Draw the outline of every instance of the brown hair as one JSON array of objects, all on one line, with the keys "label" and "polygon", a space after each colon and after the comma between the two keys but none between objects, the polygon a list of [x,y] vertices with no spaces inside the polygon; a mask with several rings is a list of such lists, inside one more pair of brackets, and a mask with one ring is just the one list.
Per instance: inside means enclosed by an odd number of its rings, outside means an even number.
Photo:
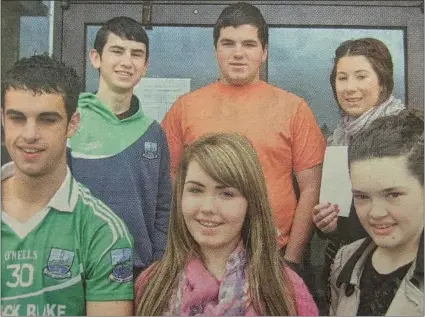
[{"label": "brown hair", "polygon": [[334,65],[330,77],[330,84],[331,84],[335,99],[339,106],[335,85],[338,61],[343,57],[348,56],[363,56],[368,59],[373,69],[376,73],[378,78],[379,84],[382,88],[378,104],[380,104],[389,98],[393,91],[394,86],[393,71],[393,64],[391,55],[386,45],[382,41],[372,38],[362,38],[354,40],[349,40],[342,43],[335,51]]},{"label": "brown hair", "polygon": [[386,116],[373,121],[370,126],[352,138],[348,148],[348,156],[349,168],[352,162],[378,158],[407,156],[407,167],[412,176],[416,178],[423,187],[424,183],[424,113],[422,109],[405,109],[396,115]]},{"label": "brown hair", "polygon": [[239,2],[230,5],[224,9],[217,20],[213,30],[214,45],[217,49],[217,43],[220,35],[221,29],[228,27],[238,27],[246,24],[251,25],[257,28],[257,34],[260,41],[264,50],[268,44],[268,26],[260,10],[256,7],[248,3],[244,2]]},{"label": "brown hair", "polygon": [[227,134],[222,133],[204,136],[185,148],[175,181],[169,226],[167,245],[163,258],[155,264],[150,274],[151,277],[143,289],[140,303],[136,303],[138,315],[161,315],[169,309],[169,301],[177,287],[180,273],[184,270],[190,255],[203,259],[200,247],[191,235],[184,221],[181,208],[184,183],[189,163],[195,161],[203,168],[208,175],[216,181],[239,190],[248,202],[247,210],[242,230],[242,239],[247,252],[248,260],[248,269],[249,293],[252,299],[254,309],[259,313],[267,315],[295,315],[296,311],[292,287],[283,268],[283,262],[277,250],[276,231],[272,216],[272,212],[268,199],[265,178],[254,149],[246,137],[236,134]]}]

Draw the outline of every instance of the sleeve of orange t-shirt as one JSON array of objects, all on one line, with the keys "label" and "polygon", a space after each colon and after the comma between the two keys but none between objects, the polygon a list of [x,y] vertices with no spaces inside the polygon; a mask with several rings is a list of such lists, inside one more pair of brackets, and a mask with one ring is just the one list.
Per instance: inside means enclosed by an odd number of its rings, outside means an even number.
[{"label": "sleeve of orange t-shirt", "polygon": [[170,161],[171,175],[173,180],[180,161],[184,146],[184,136],[182,126],[182,116],[183,102],[181,96],[173,105],[166,115],[161,124],[166,134],[169,148],[170,156]]},{"label": "sleeve of orange t-shirt", "polygon": [[323,163],[324,155],[326,147],[326,141],[313,113],[305,101],[302,101],[299,105],[291,121],[292,147],[292,151],[293,167],[295,172],[301,171],[312,167],[319,164]]}]

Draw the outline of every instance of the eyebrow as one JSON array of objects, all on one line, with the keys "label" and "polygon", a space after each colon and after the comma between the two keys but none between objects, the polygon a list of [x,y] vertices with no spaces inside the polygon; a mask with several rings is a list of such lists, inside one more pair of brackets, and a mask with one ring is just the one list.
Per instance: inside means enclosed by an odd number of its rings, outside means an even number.
[{"label": "eyebrow", "polygon": [[[370,71],[361,69],[359,70],[355,70],[354,73],[356,73],[365,72],[370,73]],[[337,71],[337,74],[346,74],[349,72],[343,71]]]},{"label": "eyebrow", "polygon": [[[55,117],[59,119],[63,118],[62,117],[58,112],[52,111],[48,111],[50,112],[43,112],[38,115],[38,117],[42,117],[49,116]],[[5,113],[7,115],[24,116],[26,115],[22,112],[17,110],[11,109],[7,109]]]},{"label": "eyebrow", "polygon": [[39,117],[44,117],[48,116],[55,117],[59,119],[62,119],[62,116],[57,112],[53,112],[54,111],[50,112],[43,112],[39,114]]},{"label": "eyebrow", "polygon": [[[125,51],[125,47],[118,45],[113,45],[109,47],[109,51],[111,49],[117,49]],[[141,49],[131,49],[131,52],[144,53],[145,53],[145,50]]]},{"label": "eyebrow", "polygon": [[[406,188],[402,186],[397,186],[399,187],[394,187],[386,188],[382,190],[379,191],[384,193],[391,192],[395,191],[406,190]],[[352,193],[355,194],[365,194],[367,193],[360,190],[352,189]]]},{"label": "eyebrow", "polygon": [[5,111],[5,114],[8,115],[19,115],[24,116],[24,113],[21,112],[13,109],[9,109]]},{"label": "eyebrow", "polygon": [[[185,181],[185,185],[190,184],[194,184],[199,186],[205,188],[205,187],[206,186],[201,183],[196,181],[190,180],[186,182]],[[231,187],[232,186],[228,186],[226,185],[223,184],[215,186],[216,189],[222,189]]]},{"label": "eyebrow", "polygon": [[244,40],[243,43],[246,44],[259,44],[259,42],[255,40],[251,39],[247,39],[249,40]]},{"label": "eyebrow", "polygon": [[113,45],[109,47],[109,51],[111,49],[117,49],[124,50],[126,49],[122,46],[118,45]]},{"label": "eyebrow", "polygon": [[236,42],[234,40],[227,38],[222,38],[222,40],[221,38],[219,42]]}]

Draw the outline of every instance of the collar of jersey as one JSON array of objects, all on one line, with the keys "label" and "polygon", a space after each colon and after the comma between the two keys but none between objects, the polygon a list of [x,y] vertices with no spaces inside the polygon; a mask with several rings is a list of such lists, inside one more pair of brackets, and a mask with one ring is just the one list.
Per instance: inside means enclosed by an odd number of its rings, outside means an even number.
[{"label": "collar of jersey", "polygon": [[[67,212],[73,212],[78,199],[78,184],[71,174],[69,167],[67,167],[67,173],[65,178],[62,184],[55,194],[48,203],[46,207],[52,208],[58,211]],[[15,164],[12,162],[10,162],[1,167],[1,177],[2,181],[14,175],[13,174]]]}]

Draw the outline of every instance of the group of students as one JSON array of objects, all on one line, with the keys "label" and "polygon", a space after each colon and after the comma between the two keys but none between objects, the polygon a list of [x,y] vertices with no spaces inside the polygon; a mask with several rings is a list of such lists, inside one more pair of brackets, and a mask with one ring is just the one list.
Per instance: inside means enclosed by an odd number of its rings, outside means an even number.
[{"label": "group of students", "polygon": [[[119,17],[107,21],[98,32],[89,58],[100,75],[98,92],[81,94],[81,83],[75,70],[45,55],[21,59],[2,78],[2,118],[6,147],[13,161],[2,167],[1,267],[2,271],[1,310],[3,315],[281,315],[317,315],[319,311],[312,295],[303,280],[302,259],[315,225],[321,236],[329,240],[324,276],[329,289],[329,307],[319,307],[332,315],[423,315],[423,112],[405,108],[393,95],[393,67],[390,52],[380,40],[368,38],[346,41],[337,48],[330,82],[343,117],[327,145],[348,145],[348,161],[353,191],[352,209],[348,218],[338,217],[338,207],[329,202],[319,202],[321,170],[326,143],[313,114],[302,98],[260,80],[260,66],[267,59],[268,27],[256,6],[241,2],[227,6],[218,19],[214,31],[214,43],[221,75],[218,81],[179,98],[160,124],[143,114],[143,101],[133,95],[133,89],[148,69],[149,40],[141,25],[132,19]],[[293,174],[299,186],[299,196],[294,195]]]}]

